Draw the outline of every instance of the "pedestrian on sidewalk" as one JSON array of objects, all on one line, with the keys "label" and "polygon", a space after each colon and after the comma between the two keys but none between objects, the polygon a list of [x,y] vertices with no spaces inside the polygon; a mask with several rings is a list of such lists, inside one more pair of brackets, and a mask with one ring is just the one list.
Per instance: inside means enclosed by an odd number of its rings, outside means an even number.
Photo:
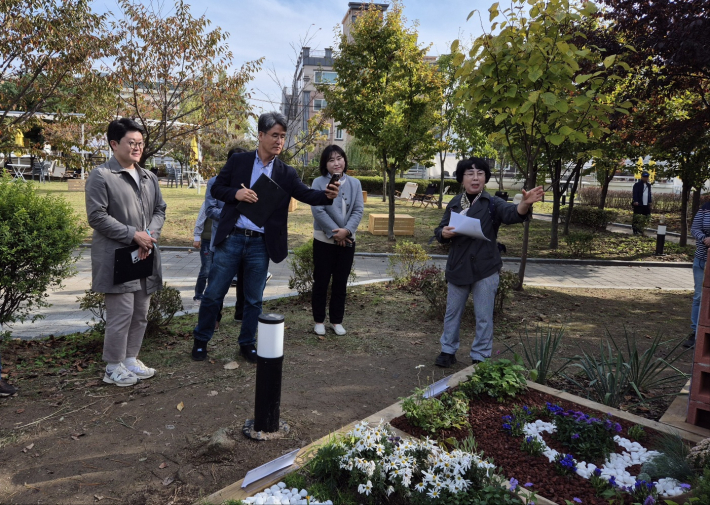
[{"label": "pedestrian on sidewalk", "polygon": [[314,218],[313,260],[314,264],[312,296],[312,308],[315,325],[314,332],[319,335],[325,335],[325,318],[328,287],[332,280],[329,314],[329,320],[333,331],[338,335],[345,335],[346,331],[342,324],[344,315],[347,284],[354,258],[355,248],[355,234],[364,213],[364,204],[360,180],[347,176],[347,155],[337,144],[325,147],[321,155],[319,168],[322,175],[313,181],[312,189],[324,190],[334,176],[339,178],[340,184],[339,193],[330,206],[312,206],[311,210]]},{"label": "pedestrian on sidewalk", "polygon": [[[8,382],[0,376],[0,397],[13,396],[16,392],[16,388],[8,383]],[[2,363],[0,359],[0,374],[2,371]]]},{"label": "pedestrian on sidewalk", "polygon": [[[85,197],[88,221],[93,230],[91,253],[93,292],[105,293],[106,317],[103,357],[107,364],[103,382],[128,387],[153,376],[156,371],[146,366],[138,359],[146,327],[151,294],[162,288],[160,250],[156,247],[165,218],[166,205],[163,199],[156,175],[138,166],[143,150],[143,128],[128,117],[108,123],[107,136],[113,155],[109,160],[91,171],[86,184]],[[142,260],[152,256],[152,275],[114,285],[115,250],[137,244],[138,259]]]},{"label": "pedestrian on sidewalk", "polygon": [[[277,158],[284,146],[287,128],[286,118],[281,113],[271,112],[260,115],[258,122],[258,146],[255,152],[239,153],[232,156],[217,177],[211,191],[215,198],[225,202],[214,239],[214,255],[207,288],[200,306],[198,321],[193,333],[194,339],[192,358],[198,362],[207,358],[207,344],[213,335],[216,318],[232,279],[243,263],[244,269],[244,290],[245,300],[244,313],[239,339],[240,355],[250,362],[256,362],[256,331],[262,304],[263,292],[267,278],[269,261],[282,262],[287,256],[287,235],[288,207],[291,197],[310,205],[330,205],[337,196],[339,183],[330,186],[324,191],[311,190],[301,181],[294,169]],[[238,202],[255,203],[258,199],[257,193],[250,189],[262,175],[269,177],[286,193],[263,227],[257,226],[237,209]]]},{"label": "pedestrian on sidewalk", "polygon": [[695,344],[696,334],[701,303],[703,283],[708,250],[710,246],[710,201],[701,207],[696,214],[692,222],[691,231],[691,235],[695,237],[696,241],[696,248],[693,265],[694,291],[691,312],[691,332],[686,341],[683,345],[687,348],[692,348]]},{"label": "pedestrian on sidewalk", "polygon": [[[530,217],[533,203],[543,200],[542,185],[528,191],[522,190],[523,197],[519,204],[508,203],[501,198],[489,195],[484,188],[492,175],[488,163],[480,158],[469,158],[457,163],[456,180],[463,185],[464,192],[454,197],[448,204],[442,219],[435,231],[436,238],[441,243],[450,245],[445,274],[448,285],[446,309],[443,332],[440,339],[441,351],[434,364],[447,369],[457,362],[455,356],[460,344],[460,325],[467,299],[470,294],[473,300],[476,320],[475,337],[471,347],[470,355],[473,365],[491,357],[493,334],[493,315],[495,296],[497,291],[502,261],[497,245],[497,235],[500,224],[521,223]],[[457,233],[449,223],[453,212],[480,220],[481,231],[487,240]]]},{"label": "pedestrian on sidewalk", "polygon": [[[649,181],[650,172],[644,171],[639,181],[634,184],[632,191],[632,206],[634,216],[638,215],[649,216],[651,212],[652,194],[651,185]],[[645,230],[637,224],[636,218],[632,222],[633,235],[639,234],[643,235]]]}]

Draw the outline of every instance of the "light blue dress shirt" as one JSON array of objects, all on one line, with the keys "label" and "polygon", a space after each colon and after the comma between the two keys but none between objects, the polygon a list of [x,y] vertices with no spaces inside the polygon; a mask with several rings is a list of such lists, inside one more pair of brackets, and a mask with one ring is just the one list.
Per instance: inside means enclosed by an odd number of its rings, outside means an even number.
[{"label": "light blue dress shirt", "polygon": [[[250,182],[250,187],[253,187],[255,183],[262,174],[264,174],[271,178],[275,156],[265,167],[260,158],[257,149]],[[240,215],[236,225],[239,228],[247,229],[264,233],[264,228],[256,226],[253,222],[243,215]]]}]

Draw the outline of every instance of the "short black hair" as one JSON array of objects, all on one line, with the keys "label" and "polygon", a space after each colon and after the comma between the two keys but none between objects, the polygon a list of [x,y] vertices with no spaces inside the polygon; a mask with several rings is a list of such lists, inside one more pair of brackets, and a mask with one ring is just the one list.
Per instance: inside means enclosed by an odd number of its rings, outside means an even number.
[{"label": "short black hair", "polygon": [[113,139],[119,144],[121,140],[128,132],[137,131],[143,134],[145,133],[144,129],[135,121],[129,118],[123,118],[109,122],[107,130],[107,137],[110,147],[110,143]]},{"label": "short black hair", "polygon": [[277,124],[281,125],[285,129],[283,130],[288,130],[287,119],[283,114],[276,112],[269,112],[260,115],[259,117],[257,126],[258,132],[262,132],[266,133],[270,130]]},{"label": "short black hair", "polygon": [[344,160],[345,164],[343,171],[344,174],[347,170],[347,165],[348,165],[346,153],[344,151],[340,146],[336,145],[330,145],[325,148],[321,154],[319,167],[320,171],[323,176],[328,176],[329,174],[327,167],[327,164],[333,154],[338,154],[342,156]]},{"label": "short black hair", "polygon": [[242,153],[246,152],[246,150],[240,147],[236,146],[229,150],[227,157],[227,160],[229,160],[233,154],[238,153]]},{"label": "short black hair", "polygon": [[486,175],[485,183],[487,183],[491,176],[491,171],[487,161],[481,158],[473,157],[471,158],[462,160],[458,162],[456,170],[456,179],[458,183],[462,183],[463,179],[463,175],[465,171],[473,168],[484,171]]}]

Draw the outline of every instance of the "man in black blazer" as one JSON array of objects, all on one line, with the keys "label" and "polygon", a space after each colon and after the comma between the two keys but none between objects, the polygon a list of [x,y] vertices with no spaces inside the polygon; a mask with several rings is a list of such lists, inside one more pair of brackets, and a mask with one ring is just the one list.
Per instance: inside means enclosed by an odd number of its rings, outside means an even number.
[{"label": "man in black blazer", "polygon": [[[260,115],[258,122],[258,149],[254,152],[239,153],[232,155],[217,177],[211,190],[212,197],[225,202],[214,239],[214,254],[207,287],[200,306],[198,321],[193,333],[194,339],[192,358],[198,362],[207,358],[207,343],[212,338],[218,313],[223,300],[238,269],[243,265],[245,306],[239,339],[240,353],[248,362],[256,362],[256,332],[268,270],[269,260],[279,263],[287,257],[287,229],[288,207],[291,197],[310,205],[330,205],[338,193],[339,182],[324,191],[311,190],[300,180],[295,170],[276,158],[284,148],[287,126],[286,118],[281,114],[274,112]],[[240,202],[255,203],[258,199],[256,193],[250,189],[262,173],[270,177],[288,194],[268,219],[262,229],[239,212],[236,205]]]},{"label": "man in black blazer", "polygon": [[[644,171],[639,181],[635,183],[632,189],[632,203],[633,213],[647,216],[651,214],[652,192],[649,180],[650,172]],[[633,234],[643,234],[644,230],[638,226],[635,220],[632,223]]]}]

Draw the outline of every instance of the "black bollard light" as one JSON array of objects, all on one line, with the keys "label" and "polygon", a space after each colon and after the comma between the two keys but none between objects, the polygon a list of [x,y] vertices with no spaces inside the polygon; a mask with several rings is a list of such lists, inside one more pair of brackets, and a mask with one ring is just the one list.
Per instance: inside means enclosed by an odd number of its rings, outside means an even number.
[{"label": "black bollard light", "polygon": [[279,438],[289,431],[288,425],[280,420],[280,407],[283,363],[284,315],[270,313],[259,315],[258,326],[257,362],[255,394],[255,412],[253,420],[247,420],[243,430],[244,434],[252,439],[263,440]]},{"label": "black bollard light", "polygon": [[659,222],[657,229],[657,238],[655,256],[664,256],[664,248],[666,232],[666,227],[664,223],[665,221],[664,216],[662,216]]}]

